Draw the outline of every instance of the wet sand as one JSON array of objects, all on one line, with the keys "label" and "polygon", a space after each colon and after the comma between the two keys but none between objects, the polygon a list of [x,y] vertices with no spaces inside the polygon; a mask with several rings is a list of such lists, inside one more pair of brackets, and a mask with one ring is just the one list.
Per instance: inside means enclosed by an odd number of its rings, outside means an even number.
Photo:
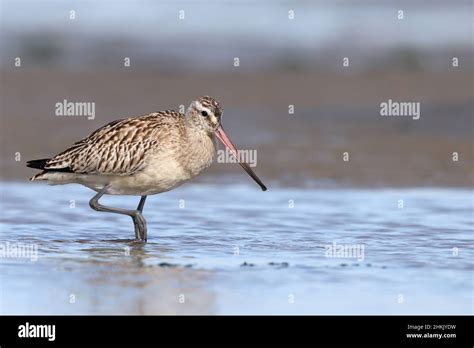
[{"label": "wet sand", "polygon": [[[451,72],[421,71],[402,71],[359,73],[330,72],[279,72],[211,74],[210,75],[150,73],[132,69],[120,71],[88,71],[66,72],[62,71],[17,69],[2,70],[1,143],[1,178],[9,180],[25,180],[35,172],[23,166],[26,160],[46,157],[57,153],[102,125],[114,119],[165,109],[176,109],[202,94],[212,95],[220,101],[225,111],[222,123],[237,145],[245,149],[258,149],[257,173],[273,184],[327,186],[339,185],[373,187],[388,186],[473,186],[474,180],[472,135],[473,119],[473,73],[460,70]],[[418,101],[422,104],[420,120],[380,116],[380,103],[389,99],[403,101]],[[96,102],[96,119],[90,120],[85,117],[55,117],[55,104],[64,100]],[[212,166],[208,173],[198,180],[220,180],[215,176],[224,173],[224,180],[247,180],[234,165],[218,163]],[[289,104],[295,105],[295,115],[288,115]],[[452,162],[452,152],[459,153],[459,161]],[[349,162],[343,161],[343,152],[349,152]],[[16,152],[21,153],[21,161],[15,161]]]}]

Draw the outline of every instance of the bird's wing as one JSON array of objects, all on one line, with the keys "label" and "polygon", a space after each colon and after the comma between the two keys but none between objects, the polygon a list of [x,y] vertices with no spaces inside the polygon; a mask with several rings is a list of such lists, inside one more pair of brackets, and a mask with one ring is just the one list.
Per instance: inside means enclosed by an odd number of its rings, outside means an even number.
[{"label": "bird's wing", "polygon": [[160,147],[160,141],[167,132],[177,131],[176,127],[181,128],[183,120],[183,115],[174,111],[164,111],[142,116],[113,121],[98,129],[66,150],[48,160],[44,168],[46,170],[58,170],[86,174],[101,174],[130,175],[141,169],[144,165],[146,156],[150,151]]}]

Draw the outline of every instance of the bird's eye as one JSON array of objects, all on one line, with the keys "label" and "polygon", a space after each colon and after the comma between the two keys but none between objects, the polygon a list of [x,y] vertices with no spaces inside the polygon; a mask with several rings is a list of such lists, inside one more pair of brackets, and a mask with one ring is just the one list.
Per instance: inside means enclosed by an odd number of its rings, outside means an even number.
[{"label": "bird's eye", "polygon": [[201,115],[206,117],[207,115],[208,117],[208,113],[205,111],[203,111],[202,110]]}]

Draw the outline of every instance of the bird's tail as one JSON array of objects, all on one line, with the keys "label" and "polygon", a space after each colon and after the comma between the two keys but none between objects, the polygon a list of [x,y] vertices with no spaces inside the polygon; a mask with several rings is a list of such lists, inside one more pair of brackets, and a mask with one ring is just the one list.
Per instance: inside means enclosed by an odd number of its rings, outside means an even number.
[{"label": "bird's tail", "polygon": [[46,165],[46,164],[49,159],[40,159],[36,160],[31,160],[26,162],[26,166],[31,168],[40,169],[44,169]]},{"label": "bird's tail", "polygon": [[42,172],[35,175],[29,179],[31,181],[40,180],[44,180],[46,179],[41,177],[48,171],[44,170],[44,169],[46,165],[46,164],[49,159],[39,159],[37,160],[33,160],[27,161],[26,166],[32,168],[39,169],[43,170]]}]

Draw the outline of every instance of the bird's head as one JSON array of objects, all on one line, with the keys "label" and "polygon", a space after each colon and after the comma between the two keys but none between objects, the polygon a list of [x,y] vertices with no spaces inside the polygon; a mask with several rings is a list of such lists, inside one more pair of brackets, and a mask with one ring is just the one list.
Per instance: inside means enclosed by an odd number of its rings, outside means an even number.
[{"label": "bird's head", "polygon": [[214,99],[208,96],[203,96],[197,100],[193,101],[190,105],[186,113],[186,117],[191,121],[193,125],[201,130],[209,133],[213,133],[220,125],[222,113],[223,111],[218,102]]},{"label": "bird's head", "polygon": [[190,105],[186,113],[186,117],[188,121],[193,127],[205,132],[212,137],[216,136],[224,145],[237,159],[242,168],[256,181],[263,191],[268,190],[265,186],[253,171],[249,165],[241,160],[238,151],[225,132],[221,124],[222,115],[223,111],[218,102],[214,99],[208,96],[204,96],[194,101]]}]

